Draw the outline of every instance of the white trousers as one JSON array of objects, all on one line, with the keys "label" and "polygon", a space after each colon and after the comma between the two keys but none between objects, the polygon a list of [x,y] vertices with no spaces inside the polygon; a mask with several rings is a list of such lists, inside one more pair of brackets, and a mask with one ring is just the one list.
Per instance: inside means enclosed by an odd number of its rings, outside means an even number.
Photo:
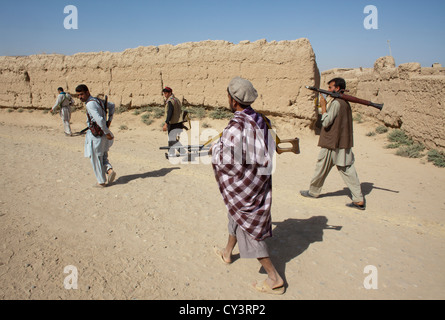
[{"label": "white trousers", "polygon": [[106,152],[101,156],[99,156],[95,154],[92,154],[90,158],[94,173],[99,184],[103,184],[107,182],[106,174],[108,170],[112,169],[112,167],[108,159],[108,152]]},{"label": "white trousers", "polygon": [[64,130],[65,134],[71,135],[72,133],[70,125],[70,121],[71,115],[70,107],[62,107],[59,114],[60,114],[60,116],[64,125]]}]

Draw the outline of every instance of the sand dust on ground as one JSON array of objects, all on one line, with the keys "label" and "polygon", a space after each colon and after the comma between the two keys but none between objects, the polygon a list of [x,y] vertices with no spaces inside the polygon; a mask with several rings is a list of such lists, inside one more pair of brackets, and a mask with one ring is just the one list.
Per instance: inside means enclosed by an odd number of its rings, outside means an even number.
[{"label": "sand dust on ground", "polygon": [[[192,163],[170,163],[158,147],[166,145],[167,137],[161,129],[161,119],[148,126],[130,112],[116,115],[111,128],[116,137],[110,152],[110,159],[117,173],[116,183],[104,189],[93,188],[96,182],[89,160],[84,157],[84,136],[65,137],[60,117],[36,111],[19,113],[0,109],[0,299],[173,299],[288,300],[311,299],[445,299],[445,199],[445,171],[423,160],[402,158],[385,148],[386,135],[365,136],[377,126],[370,121],[355,125],[355,145],[356,167],[367,202],[367,210],[363,212],[345,207],[350,201],[349,192],[334,168],[327,180],[321,198],[314,200],[301,197],[299,191],[308,188],[319,149],[317,145],[318,137],[311,132],[277,121],[276,125],[280,138],[301,138],[301,155],[287,153],[277,156],[273,183],[273,237],[267,240],[273,262],[286,281],[286,293],[282,296],[269,296],[249,290],[249,283],[266,278],[257,260],[236,259],[230,266],[223,265],[213,253],[213,246],[224,246],[227,239],[227,213],[207,157],[198,158]],[[201,120],[194,133],[203,142],[214,133],[223,130],[228,120]],[[72,117],[72,130],[77,132],[85,127],[86,113],[77,110]]]}]

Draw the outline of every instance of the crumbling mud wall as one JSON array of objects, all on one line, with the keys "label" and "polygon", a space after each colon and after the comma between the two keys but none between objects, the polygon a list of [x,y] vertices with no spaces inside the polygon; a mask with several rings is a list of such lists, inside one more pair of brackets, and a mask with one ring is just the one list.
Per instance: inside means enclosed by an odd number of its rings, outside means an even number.
[{"label": "crumbling mud wall", "polygon": [[326,82],[336,77],[343,77],[347,83],[348,94],[378,103],[385,103],[382,111],[373,108],[360,105],[352,105],[354,110],[366,115],[374,117],[389,127],[400,128],[406,131],[415,141],[423,143],[426,147],[445,151],[445,105],[443,96],[445,91],[445,69],[436,63],[431,67],[423,67],[418,63],[407,63],[396,66],[393,57],[381,57],[375,63],[373,68],[361,69],[332,69],[321,74],[321,88],[327,88]]},{"label": "crumbling mud wall", "polygon": [[312,46],[306,38],[293,41],[273,41],[259,40],[255,42],[243,41],[238,44],[233,44],[226,41],[209,41],[171,45],[141,47],[117,53],[104,52],[94,53],[81,53],[70,56],[52,54],[21,57],[0,57],[0,107],[21,107],[48,108],[53,106],[59,85],[68,92],[74,93],[76,85],[83,83],[87,85],[93,95],[105,94],[117,105],[136,107],[155,104],[163,104],[161,89],[166,86],[173,88],[175,95],[188,104],[215,107],[227,107],[227,86],[231,78],[238,76],[244,77],[252,81],[260,95],[254,105],[256,109],[302,119],[309,123],[314,119],[313,93],[304,88],[307,85],[319,85],[320,76]]}]

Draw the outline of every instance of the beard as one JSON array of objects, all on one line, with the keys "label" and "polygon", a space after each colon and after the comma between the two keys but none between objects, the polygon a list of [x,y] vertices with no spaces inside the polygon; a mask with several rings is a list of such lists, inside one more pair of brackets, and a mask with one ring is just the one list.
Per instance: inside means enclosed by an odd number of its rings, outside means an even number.
[{"label": "beard", "polygon": [[235,103],[233,103],[233,99],[230,103],[230,109],[232,113],[235,113],[236,112]]}]

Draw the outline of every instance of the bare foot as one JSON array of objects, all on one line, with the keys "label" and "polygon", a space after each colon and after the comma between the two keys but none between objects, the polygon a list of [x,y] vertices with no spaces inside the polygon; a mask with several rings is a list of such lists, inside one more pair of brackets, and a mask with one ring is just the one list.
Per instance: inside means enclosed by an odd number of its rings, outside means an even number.
[{"label": "bare foot", "polygon": [[213,248],[215,253],[220,259],[223,263],[227,265],[232,263],[232,262],[231,258],[227,259],[224,254],[224,250],[219,249],[216,247]]},{"label": "bare foot", "polygon": [[99,188],[105,188],[106,186],[106,184],[100,184],[98,183],[94,185],[94,187]]},{"label": "bare foot", "polygon": [[279,288],[284,286],[284,282],[281,277],[277,276],[279,277],[275,280],[272,279],[268,277],[265,281],[270,288],[274,289]]},{"label": "bare foot", "polygon": [[269,278],[266,278],[268,279],[262,281],[258,281],[252,284],[251,287],[257,291],[264,293],[278,295],[284,294],[285,290],[283,281],[276,282]]}]

